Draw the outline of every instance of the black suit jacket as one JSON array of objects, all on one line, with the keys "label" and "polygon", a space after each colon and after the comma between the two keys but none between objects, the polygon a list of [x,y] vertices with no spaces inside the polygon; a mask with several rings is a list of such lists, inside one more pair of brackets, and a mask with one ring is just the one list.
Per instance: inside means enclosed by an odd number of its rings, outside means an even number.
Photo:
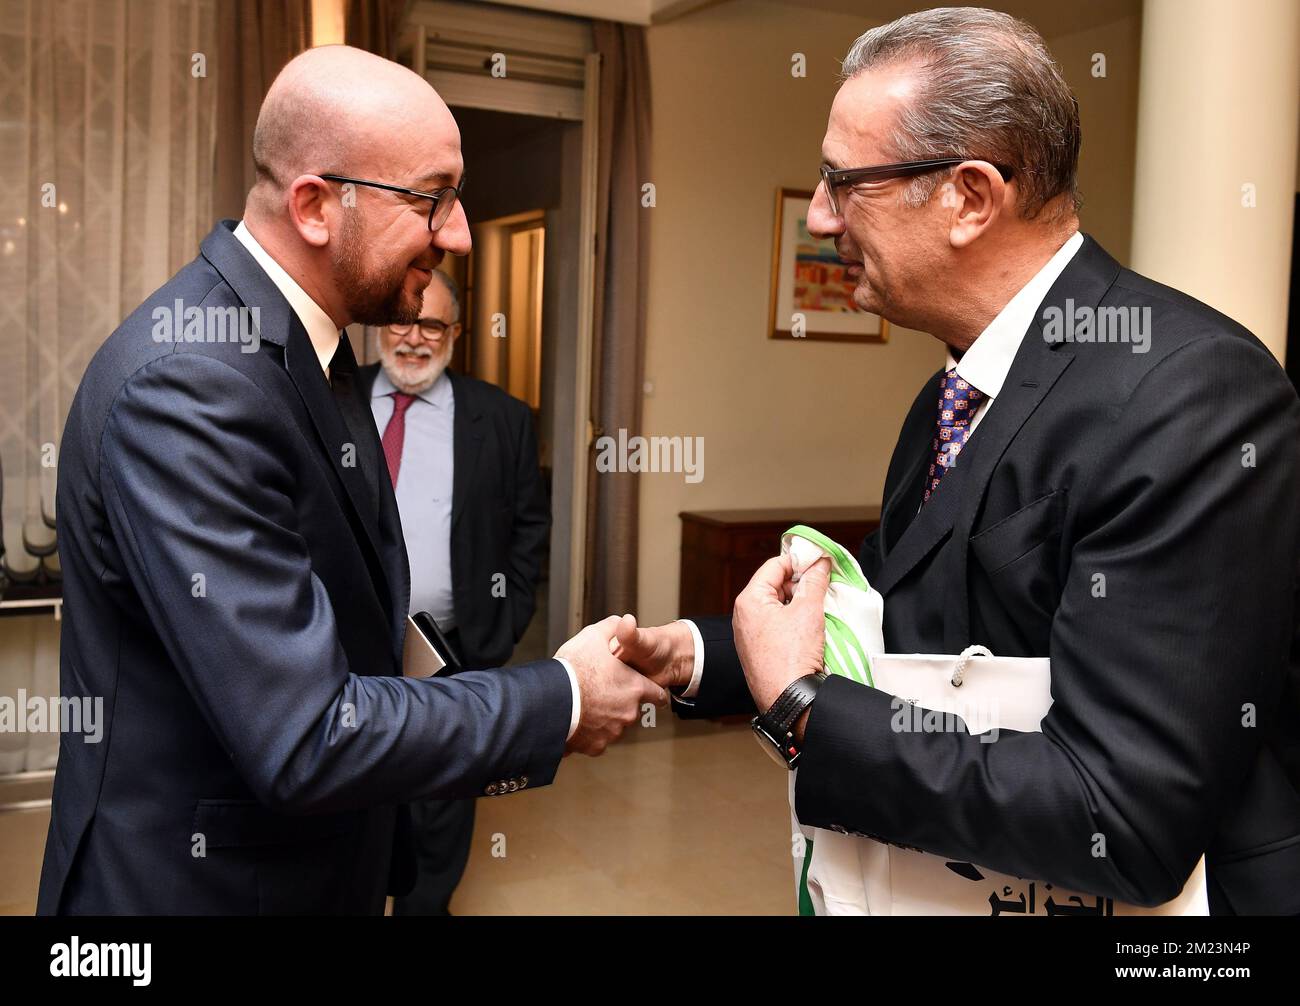
[{"label": "black suit jacket", "polygon": [[[550,528],[550,508],[539,465],[536,435],[530,407],[495,385],[448,370],[455,402],[453,426],[453,500],[450,555],[456,624],[467,667],[497,667],[507,662],[535,612],[535,591]],[[367,409],[379,363],[359,368],[359,384]],[[505,574],[505,594],[501,597],[494,576]]]},{"label": "black suit jacket", "polygon": [[[376,436],[357,399],[336,398],[297,315],[223,221],[205,238],[199,255],[122,323],[91,360],[67,418],[59,459],[58,515],[64,598],[60,680],[64,696],[103,697],[106,723],[101,744],[63,734],[38,903],[39,913],[381,913],[391,871],[408,874],[410,849],[401,840],[399,805],[416,798],[475,796],[506,776],[534,788],[551,782],[563,751],[572,702],[568,675],[555,660],[434,681],[402,678],[399,665],[410,582],[397,509]],[[261,346],[246,353],[238,342],[156,342],[154,311],[183,306],[258,308]],[[356,374],[346,339],[331,369],[337,382]]]},{"label": "black suit jacket", "polygon": [[[1038,734],[1003,731],[993,745],[961,733],[895,733],[890,696],[837,676],[826,681],[810,713],[796,791],[797,816],[808,825],[845,830],[1147,906],[1175,897],[1201,855],[1207,852],[1212,911],[1247,913],[1300,913],[1300,674],[1294,661],[1300,529],[1300,404],[1281,368],[1250,332],[1199,302],[1122,268],[1089,237],[1051,289],[1016,356],[1005,385],[929,503],[917,514],[933,437],[939,374],[922,388],[904,423],[887,475],[881,529],[863,543],[859,561],[884,600],[887,651],[953,653],[979,642],[1001,656],[1050,656],[1054,703]],[[1126,343],[1048,342],[1041,328],[1044,309],[1073,306],[1149,310],[1150,350],[1138,354]],[[726,620],[700,620],[706,643],[705,670],[693,716],[752,709]]]}]

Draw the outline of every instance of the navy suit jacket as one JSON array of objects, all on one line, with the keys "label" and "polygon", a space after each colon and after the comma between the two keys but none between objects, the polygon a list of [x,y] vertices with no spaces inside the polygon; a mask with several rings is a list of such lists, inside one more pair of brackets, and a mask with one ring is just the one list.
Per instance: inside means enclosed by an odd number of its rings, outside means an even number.
[{"label": "navy suit jacket", "polygon": [[[395,875],[411,876],[400,805],[415,799],[463,797],[551,783],[563,752],[572,703],[568,674],[553,660],[441,680],[405,679],[399,673],[410,576],[397,510],[368,408],[356,398],[342,409],[303,327],[285,299],[223,221],[205,238],[199,255],[122,323],[91,360],[67,418],[60,452],[57,506],[64,595],[60,680],[64,696],[103,697],[106,729],[98,745],[63,735],[38,902],[38,913],[379,913]],[[253,353],[234,341],[158,341],[154,311],[179,302],[186,307],[249,307],[260,311],[260,344]],[[355,380],[355,362],[345,339],[331,369],[336,382]]]},{"label": "navy suit jacket", "polygon": [[[1141,905],[1173,899],[1205,853],[1212,912],[1300,913],[1300,666],[1296,658],[1300,538],[1300,401],[1277,361],[1247,330],[1202,303],[1123,268],[1089,237],[1042,302],[997,398],[931,499],[918,511],[935,432],[938,373],[921,389],[904,423],[886,477],[881,528],[863,543],[859,558],[868,580],[884,595],[886,651],[954,654],[977,642],[1003,656],[1050,656],[1054,704],[1036,734],[1003,730],[994,744],[960,732],[898,733],[890,695],[840,677],[827,679],[810,711],[795,794],[798,819],[809,825],[859,834]],[[753,709],[726,620],[701,619],[706,668],[692,716]],[[1146,312],[1149,351],[1134,353],[1132,342],[1049,342],[1043,320],[1048,307]]]}]

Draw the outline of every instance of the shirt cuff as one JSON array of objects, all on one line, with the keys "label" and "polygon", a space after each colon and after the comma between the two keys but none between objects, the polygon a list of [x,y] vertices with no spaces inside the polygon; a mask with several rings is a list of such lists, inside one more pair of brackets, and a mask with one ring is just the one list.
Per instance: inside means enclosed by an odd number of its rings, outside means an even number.
[{"label": "shirt cuff", "polygon": [[566,743],[574,734],[580,721],[581,713],[581,695],[577,677],[574,669],[566,658],[554,657],[564,668],[569,676],[572,694],[572,708],[570,724],[566,738]]},{"label": "shirt cuff", "polygon": [[694,698],[698,693],[701,684],[704,661],[704,645],[700,631],[693,621],[686,619],[678,619],[689,627],[693,640],[694,650],[694,660],[692,677],[690,682],[680,697],[686,699]]}]

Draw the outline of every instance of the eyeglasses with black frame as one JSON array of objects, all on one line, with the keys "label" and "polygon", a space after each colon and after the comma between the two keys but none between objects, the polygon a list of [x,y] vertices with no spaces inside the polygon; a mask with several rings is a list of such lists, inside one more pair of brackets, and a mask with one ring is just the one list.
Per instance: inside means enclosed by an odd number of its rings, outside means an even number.
[{"label": "eyeglasses with black frame", "polygon": [[440,319],[421,318],[414,324],[392,324],[386,327],[395,335],[405,338],[414,328],[418,327],[421,335],[425,340],[433,340],[439,338],[457,322],[447,323]]},{"label": "eyeglasses with black frame", "polygon": [[428,219],[429,232],[435,232],[443,226],[449,217],[455,205],[459,201],[464,185],[464,181],[458,186],[446,186],[430,192],[425,192],[387,183],[333,174],[323,174],[318,176],[325,180],[366,186],[431,200],[432,202]]},{"label": "eyeglasses with black frame", "polygon": [[[821,178],[825,187],[831,211],[837,217],[841,215],[836,189],[840,187],[870,181],[880,181],[923,174],[980,158],[960,157],[946,157],[922,160],[908,161],[868,167],[834,169],[824,164],[820,167]],[[1015,175],[1012,167],[990,162],[1006,182]]]}]

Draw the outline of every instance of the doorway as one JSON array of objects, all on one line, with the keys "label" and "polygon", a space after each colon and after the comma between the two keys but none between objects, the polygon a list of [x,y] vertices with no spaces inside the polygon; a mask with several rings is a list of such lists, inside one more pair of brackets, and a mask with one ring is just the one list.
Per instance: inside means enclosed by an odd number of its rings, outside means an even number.
[{"label": "doorway", "polygon": [[[455,0],[416,0],[409,9],[399,58],[433,85],[452,109],[461,128],[466,170],[466,211],[472,226],[501,225],[520,214],[542,212],[541,324],[537,426],[550,476],[552,523],[546,614],[535,618],[530,633],[543,629],[548,655],[582,626],[585,577],[589,453],[593,434],[590,413],[594,337],[599,66],[589,21]],[[480,265],[477,276],[472,261],[455,260],[456,278],[473,288],[488,277]]]},{"label": "doorway", "polygon": [[[465,373],[498,386],[531,408],[538,437],[539,459],[551,504],[552,534],[537,594],[537,611],[512,660],[518,662],[548,657],[569,634],[564,602],[570,553],[567,516],[574,474],[567,438],[571,435],[573,404],[572,376],[576,365],[575,317],[577,276],[573,269],[579,233],[580,201],[575,179],[581,164],[582,124],[527,114],[452,106],[461,134],[467,181],[463,201],[473,238],[473,250],[465,259],[446,259],[444,265],[462,287],[464,327],[452,364]],[[557,580],[562,581],[558,611],[555,604]]]}]

